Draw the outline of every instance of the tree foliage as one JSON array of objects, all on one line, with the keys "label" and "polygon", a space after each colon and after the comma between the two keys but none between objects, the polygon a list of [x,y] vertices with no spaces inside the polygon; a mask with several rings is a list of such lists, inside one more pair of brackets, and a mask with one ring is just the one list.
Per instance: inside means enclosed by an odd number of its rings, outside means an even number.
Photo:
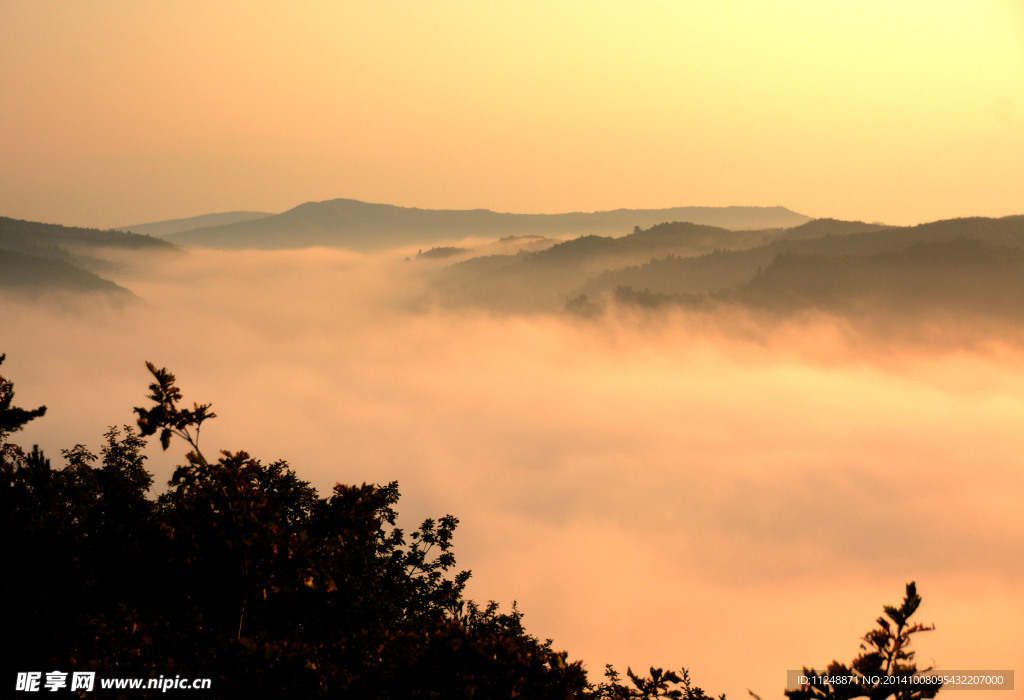
[{"label": "tree foliage", "polygon": [[[199,426],[213,415],[208,404],[182,410],[174,375],[147,362],[152,376],[148,407],[136,408],[138,427],[110,428],[97,455],[81,444],[61,452],[66,466],[56,469],[40,449],[0,453],[0,533],[2,537],[0,594],[7,603],[6,627],[18,642],[3,660],[5,682],[13,682],[13,672],[35,669],[96,672],[101,677],[155,678],[160,675],[211,678],[216,698],[535,698],[607,700],[670,698],[705,700],[710,697],[691,683],[689,674],[652,667],[646,675],[627,670],[625,680],[609,665],[601,682],[589,682],[583,664],[526,632],[517,606],[505,613],[493,602],[481,606],[463,595],[471,573],[457,569],[453,548],[458,519],[450,515],[427,519],[409,533],[397,525],[398,484],[337,485],[324,497],[284,462],[263,463],[244,452],[224,452],[208,461],[198,449]],[[866,638],[872,649],[854,663],[855,671],[912,672],[909,636],[926,628],[906,624],[920,600],[910,587],[903,607],[885,609],[893,624]],[[151,499],[152,475],[145,469],[144,436],[158,434],[165,450],[176,435],[191,447],[163,493]],[[0,438],[43,412],[11,408],[12,384],[0,377],[4,429]],[[832,696],[790,694],[798,700]]]},{"label": "tree foliage", "polygon": [[[284,462],[264,463],[243,452],[224,452],[208,461],[199,450],[198,428],[213,415],[208,404],[182,410],[182,397],[171,372],[148,365],[153,377],[147,407],[136,409],[139,430],[129,426],[109,430],[99,456],[80,444],[62,452],[66,466],[56,469],[40,450],[3,461],[0,485],[4,570],[13,574],[0,579],[3,600],[16,601],[6,622],[21,642],[2,664],[11,671],[31,669],[96,670],[101,676],[150,677],[171,673],[212,678],[217,697],[496,698],[512,697],[581,698],[589,691],[583,666],[525,632],[518,609],[503,614],[496,605],[479,606],[463,597],[470,572],[457,570],[453,551],[456,517],[428,518],[410,533],[397,525],[398,484],[337,485],[323,498]],[[144,469],[144,436],[156,434],[165,448],[176,435],[191,447],[163,494],[149,499],[152,476]]]},{"label": "tree foliage", "polygon": [[[942,686],[938,684],[914,684],[912,678],[931,671],[931,667],[919,669],[914,661],[915,652],[910,649],[912,635],[922,632],[933,630],[934,626],[908,622],[922,602],[914,581],[906,585],[905,597],[899,606],[887,605],[883,607],[885,615],[877,619],[878,627],[865,634],[861,646],[862,651],[849,666],[833,661],[824,672],[803,668],[803,675],[817,680],[798,689],[786,691],[786,696],[792,700],[844,700],[848,698],[865,697],[877,700],[893,697],[897,700],[921,700],[935,697]],[[847,682],[837,683],[828,682],[829,678],[852,678],[859,679],[854,683]]]},{"label": "tree foliage", "polygon": [[[654,700],[658,698],[668,698],[682,700],[713,700],[712,696],[708,696],[702,689],[692,684],[688,669],[683,668],[679,674],[659,668],[651,667],[647,676],[642,676],[633,672],[631,668],[626,668],[630,686],[621,682],[621,676],[611,665],[607,665],[605,672],[606,681],[595,688],[593,697],[605,700]],[[719,700],[725,700],[725,694],[719,696]]]},{"label": "tree foliage", "polygon": [[156,404],[148,408],[135,407],[134,411],[138,414],[137,422],[142,435],[148,436],[160,431],[160,441],[164,450],[168,449],[171,437],[175,435],[187,441],[197,456],[203,461],[198,445],[200,428],[205,420],[216,417],[210,410],[211,404],[198,405],[194,403],[192,409],[179,409],[177,405],[182,398],[181,393],[175,383],[175,376],[165,368],[157,368],[147,360],[146,365],[156,381],[149,385],[150,393],[149,398]]},{"label": "tree foliage", "polygon": [[[0,375],[0,443],[2,443],[8,435],[21,429],[26,423],[45,414],[46,410],[45,405],[29,411],[12,405],[14,397],[13,383]],[[6,354],[0,354],[0,366],[6,360]]]}]

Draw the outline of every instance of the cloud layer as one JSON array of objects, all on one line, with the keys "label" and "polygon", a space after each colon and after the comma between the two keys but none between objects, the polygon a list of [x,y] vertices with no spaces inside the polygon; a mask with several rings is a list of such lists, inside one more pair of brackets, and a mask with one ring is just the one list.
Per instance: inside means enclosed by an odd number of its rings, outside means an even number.
[{"label": "cloud layer", "polygon": [[[1024,623],[1021,497],[1024,493],[1024,351],[992,334],[966,343],[894,342],[823,317],[765,323],[749,317],[613,314],[597,323],[552,316],[501,316],[434,309],[416,271],[401,255],[369,257],[336,251],[312,250],[274,253],[194,253],[123,282],[149,303],[127,312],[84,306],[73,313],[36,306],[5,307],[0,342],[22,406],[48,404],[50,411],[21,435],[52,453],[79,442],[96,446],[106,425],[132,422],[131,408],[144,400],[147,359],[176,372],[187,401],[212,402],[219,417],[203,429],[203,451],[244,449],[266,460],[284,458],[323,491],[335,482],[400,481],[404,522],[451,512],[461,519],[456,550],[460,566],[472,569],[471,596],[520,603],[529,630],[584,659],[595,676],[605,664],[688,666],[705,689],[743,698],[748,687],[766,697],[781,696],[786,669],[850,659],[883,604],[897,601],[905,582],[915,578],[925,599],[921,619],[939,627],[919,640],[920,660],[947,668],[1011,668],[1024,654],[1018,631]],[[149,450],[158,483],[166,480],[183,446]]]}]

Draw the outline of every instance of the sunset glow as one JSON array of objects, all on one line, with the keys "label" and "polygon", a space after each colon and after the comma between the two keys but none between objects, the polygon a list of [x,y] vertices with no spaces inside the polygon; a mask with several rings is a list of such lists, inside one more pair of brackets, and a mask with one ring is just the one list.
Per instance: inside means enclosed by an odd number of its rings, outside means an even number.
[{"label": "sunset glow", "polygon": [[11,216],[102,226],[235,209],[282,211],[303,201],[344,197],[412,206],[542,212],[687,205],[780,204],[810,215],[906,223],[956,216],[1019,214],[1024,167],[1024,9],[1014,1],[889,3],[751,2],[380,3],[180,2],[37,3],[14,0],[0,4],[0,163],[0,208]]},{"label": "sunset glow", "polygon": [[[59,599],[87,621],[69,635],[46,629],[18,652],[81,665],[106,633],[102,671],[123,669],[122,651],[157,673],[204,669],[226,683],[300,677],[329,696],[374,681],[390,658],[438,669],[405,649],[448,650],[434,633],[480,635],[467,599],[523,611],[525,632],[568,652],[569,665],[538,654],[540,674],[574,671],[580,683],[601,683],[604,666],[687,668],[708,692],[781,697],[787,670],[854,658],[871,623],[916,580],[923,598],[918,663],[943,669],[1010,669],[1024,657],[1024,215],[1024,143],[1024,1],[716,0],[340,2],[336,0],[0,0],[0,357],[0,487],[28,542],[70,541],[59,553],[29,552],[50,567],[69,556],[85,584]],[[427,517],[458,516],[457,569],[473,570],[464,597],[414,547],[388,529],[392,480],[401,485],[398,525],[410,534]],[[172,412],[157,366],[177,373],[185,404],[210,402],[218,416],[203,428],[204,452],[177,433],[203,413]],[[48,586],[79,585],[29,566],[41,581],[11,577],[37,605],[20,607],[24,627],[50,613]],[[121,472],[92,470],[88,455],[110,426],[125,426]],[[165,601],[124,603],[117,591],[176,585],[178,575],[196,590],[145,622]],[[346,506],[306,497],[276,461],[283,459],[326,498],[339,483],[366,486]],[[154,559],[133,574],[112,574],[101,536]],[[194,656],[165,667],[157,649]],[[1020,666],[1016,687],[998,700],[1024,700]],[[214,510],[230,528],[204,530]],[[38,500],[67,498],[37,517]],[[237,672],[255,658],[259,673]]]}]

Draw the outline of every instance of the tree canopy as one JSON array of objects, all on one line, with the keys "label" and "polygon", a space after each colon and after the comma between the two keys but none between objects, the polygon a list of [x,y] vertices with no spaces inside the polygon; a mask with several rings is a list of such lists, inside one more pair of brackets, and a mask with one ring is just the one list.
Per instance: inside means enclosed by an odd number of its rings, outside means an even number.
[{"label": "tree canopy", "polygon": [[[609,665],[601,681],[590,681],[582,663],[527,632],[517,606],[503,612],[496,603],[478,604],[463,595],[471,573],[457,569],[453,548],[458,519],[451,515],[426,519],[410,533],[396,525],[399,484],[338,484],[324,497],[284,462],[264,463],[244,452],[224,452],[209,461],[199,450],[198,427],[213,415],[208,404],[182,410],[174,375],[147,362],[152,378],[150,406],[137,408],[138,425],[109,428],[97,456],[82,444],[63,451],[64,466],[56,469],[37,446],[28,452],[7,443],[8,435],[45,411],[13,408],[13,384],[0,376],[0,511],[3,542],[0,593],[8,604],[7,628],[19,642],[3,661],[8,684],[16,672],[30,670],[94,671],[101,676],[152,678],[176,674],[213,680],[210,697],[383,698],[680,698],[700,700],[710,697],[691,683],[690,674],[653,667],[644,675],[627,670],[625,680]],[[913,673],[910,635],[928,628],[906,622],[921,601],[911,583],[903,606],[887,609],[880,628],[865,638],[872,648],[850,666],[851,673]],[[163,493],[151,499],[152,476],[145,467],[145,436],[158,434],[165,450],[176,435],[191,447]],[[841,697],[817,689],[786,693],[795,700]]]}]

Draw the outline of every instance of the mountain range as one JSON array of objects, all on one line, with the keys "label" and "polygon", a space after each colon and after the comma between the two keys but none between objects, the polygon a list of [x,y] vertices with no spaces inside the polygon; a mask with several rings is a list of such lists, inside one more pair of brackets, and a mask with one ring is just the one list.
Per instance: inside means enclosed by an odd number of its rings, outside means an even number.
[{"label": "mountain range", "polygon": [[[472,306],[507,312],[548,312],[566,310],[591,316],[609,303],[653,308],[676,306],[709,309],[728,304],[787,313],[812,308],[851,316],[885,308],[910,314],[932,310],[1024,319],[1024,245],[1024,216],[951,219],[909,227],[805,217],[782,208],[691,208],[542,215],[501,214],[484,210],[426,210],[334,200],[303,205],[282,214],[235,212],[139,225],[140,230],[165,231],[167,239],[244,248],[279,248],[324,245],[368,249],[404,245],[424,246],[405,260],[429,283],[433,300],[444,306]],[[168,240],[121,230],[104,231],[0,218],[0,293],[36,296],[48,291],[97,292],[115,300],[135,297],[111,280],[123,265],[146,265],[150,255],[183,252]],[[693,221],[660,221],[645,228],[636,222],[670,216],[706,217],[728,222],[735,228]],[[444,243],[469,238],[480,240],[457,246]],[[218,225],[181,230],[198,222]]]},{"label": "mountain range", "polygon": [[222,212],[163,221],[116,227],[117,230],[158,237],[165,237],[175,234],[196,229],[240,223],[274,215],[268,212],[244,211],[234,211],[232,212]]},{"label": "mountain range", "polygon": [[[612,301],[658,307],[669,303],[726,302],[766,308],[795,309],[799,307],[852,308],[852,300],[919,302],[929,298],[963,309],[1007,308],[998,295],[967,291],[993,289],[996,279],[1007,294],[1015,293],[1014,277],[999,260],[1015,261],[1024,249],[1024,215],[996,219],[980,217],[939,221],[908,227],[822,219],[786,229],[740,232],[679,222],[663,224],[619,238],[588,236],[558,243],[543,251],[473,257],[447,266],[435,272],[434,286],[441,304],[466,305],[516,312],[553,311],[563,307],[593,313],[594,305]],[[916,297],[909,290],[916,283],[923,292]],[[970,295],[971,303],[960,303]]]},{"label": "mountain range", "polygon": [[[181,231],[184,220],[136,225],[125,229],[142,233],[156,233],[179,245],[232,249],[284,249],[320,246],[341,247],[365,251],[412,245],[435,245],[471,237],[493,238],[524,235],[559,237],[587,234],[602,235],[622,235],[635,228],[648,227],[668,221],[685,221],[733,230],[742,230],[789,227],[808,222],[810,218],[781,207],[682,207],[663,209],[620,209],[600,212],[553,214],[517,214],[496,212],[484,209],[466,210],[433,210],[369,203],[348,199],[306,203],[279,214],[261,215],[255,211],[197,217],[202,226]],[[235,216],[241,220],[213,225],[211,216]]]}]

